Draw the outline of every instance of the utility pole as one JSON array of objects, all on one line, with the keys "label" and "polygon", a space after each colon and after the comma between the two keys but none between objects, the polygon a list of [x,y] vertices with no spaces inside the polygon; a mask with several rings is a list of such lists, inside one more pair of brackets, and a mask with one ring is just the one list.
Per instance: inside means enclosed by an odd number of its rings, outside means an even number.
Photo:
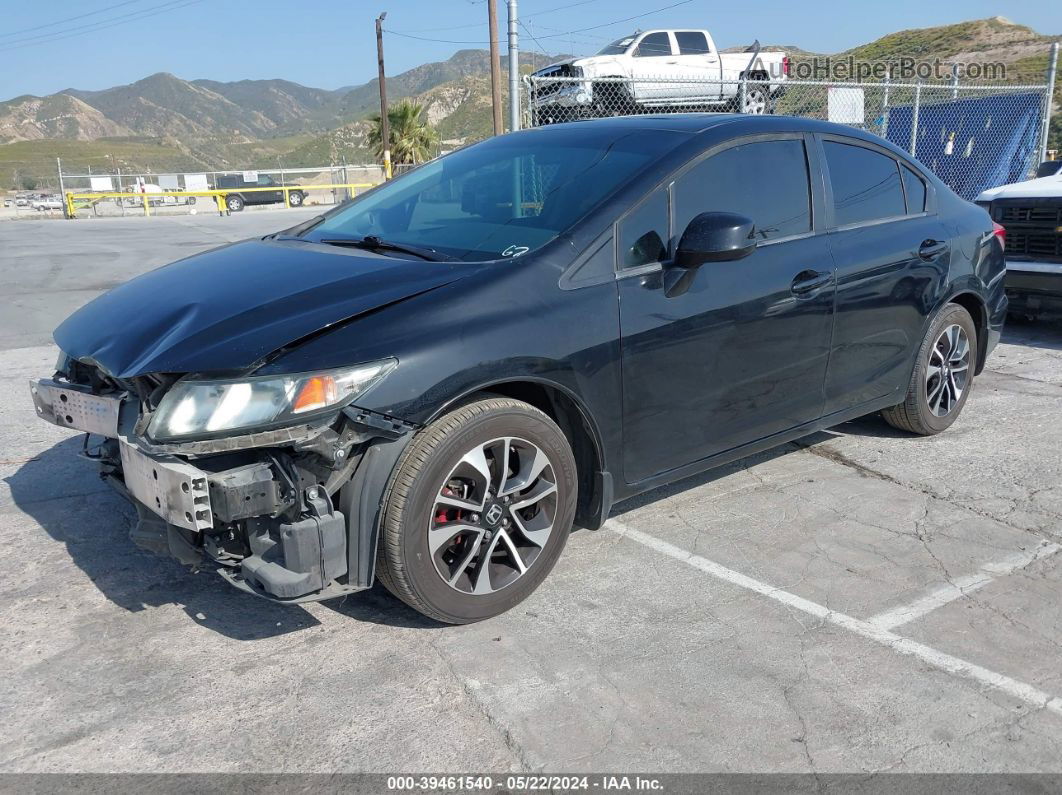
[{"label": "utility pole", "polygon": [[383,31],[382,24],[386,17],[386,10],[376,20],[376,32],[378,56],[378,75],[381,111],[381,140],[383,151],[384,169],[385,179],[389,180],[392,175],[390,144],[388,108],[387,104],[383,46]]},{"label": "utility pole", "polygon": [[65,192],[61,162],[60,158],[56,157],[57,170],[58,176],[59,191],[62,198],[64,217],[70,218],[67,199]]},{"label": "utility pole", "polygon": [[516,131],[520,129],[520,118],[519,85],[520,80],[519,65],[518,22],[517,0],[507,0],[508,18],[508,50],[510,109],[510,131]]},{"label": "utility pole", "polygon": [[490,63],[492,98],[493,129],[494,135],[504,134],[502,111],[501,80],[499,46],[497,30],[497,0],[488,0],[489,37],[490,47]]},{"label": "utility pole", "polygon": [[1039,156],[1039,162],[1043,162],[1046,158],[1047,150],[1047,141],[1050,128],[1054,89],[1056,80],[1059,51],[1059,44],[1056,40],[1051,46],[1048,60],[1047,73],[1047,84],[1041,136],[1041,144]]}]

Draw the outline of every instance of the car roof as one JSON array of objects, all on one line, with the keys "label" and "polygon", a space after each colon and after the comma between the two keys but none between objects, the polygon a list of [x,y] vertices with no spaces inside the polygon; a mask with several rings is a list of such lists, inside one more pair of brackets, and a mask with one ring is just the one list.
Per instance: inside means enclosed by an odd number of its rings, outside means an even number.
[{"label": "car roof", "polygon": [[675,114],[655,114],[582,120],[533,128],[526,132],[545,131],[553,129],[571,131],[584,130],[597,136],[613,132],[617,135],[638,131],[656,131],[687,134],[693,136],[722,130],[728,138],[760,133],[807,132],[843,136],[873,143],[884,147],[909,160],[909,156],[889,141],[855,127],[821,120],[795,116],[775,115],[754,115],[734,113],[679,113]]}]

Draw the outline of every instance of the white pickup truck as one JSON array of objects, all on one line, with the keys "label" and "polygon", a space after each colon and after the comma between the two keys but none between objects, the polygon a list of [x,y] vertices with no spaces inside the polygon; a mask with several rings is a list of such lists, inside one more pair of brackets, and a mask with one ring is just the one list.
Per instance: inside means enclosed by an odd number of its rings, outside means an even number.
[{"label": "white pickup truck", "polygon": [[1006,275],[1004,284],[1012,313],[1020,316],[1033,317],[1043,314],[1057,315],[1062,313],[1062,171],[1052,167],[1055,161],[1046,161],[1037,171],[1045,176],[986,190],[977,197],[977,204],[986,208],[994,221],[1005,228]]},{"label": "white pickup truck", "polygon": [[[657,109],[678,110],[735,110],[755,114],[772,113],[789,71],[789,57],[781,52],[761,52],[758,44],[743,53],[720,53],[708,30],[656,29],[625,36],[608,45],[593,56],[576,58],[556,63],[535,72],[530,76],[532,122],[538,124],[575,118],[625,115]],[[743,102],[740,87],[745,79]]]}]

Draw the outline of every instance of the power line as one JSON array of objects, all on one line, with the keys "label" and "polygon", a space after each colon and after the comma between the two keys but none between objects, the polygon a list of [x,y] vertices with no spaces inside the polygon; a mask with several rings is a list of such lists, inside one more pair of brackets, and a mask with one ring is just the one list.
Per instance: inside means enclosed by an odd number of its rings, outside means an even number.
[{"label": "power line", "polygon": [[0,33],[0,38],[6,38],[55,26],[78,20],[138,2],[143,2],[143,0],[124,0],[126,1],[75,16],[31,27],[4,33]]},{"label": "power line", "polygon": [[[688,4],[694,0],[682,0],[672,4],[635,15],[605,23],[541,36],[542,39],[565,38],[569,35],[608,27],[648,16]],[[385,32],[405,38],[436,43],[484,45],[490,44],[486,41],[476,40],[453,40],[424,37],[389,29]]]},{"label": "power line", "polygon": [[[89,24],[79,29],[73,29],[66,31],[59,31],[5,43],[0,48],[0,53],[18,49],[46,44],[100,31],[135,21],[152,17],[162,13],[173,11],[202,2],[202,0],[172,0],[162,5]],[[55,35],[62,33],[66,35]]]}]

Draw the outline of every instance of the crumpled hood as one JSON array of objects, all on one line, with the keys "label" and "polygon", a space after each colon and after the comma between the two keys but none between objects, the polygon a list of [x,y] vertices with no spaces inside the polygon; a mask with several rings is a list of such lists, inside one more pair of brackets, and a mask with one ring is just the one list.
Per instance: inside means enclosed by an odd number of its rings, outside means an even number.
[{"label": "crumpled hood", "polygon": [[72,358],[97,364],[114,377],[126,378],[153,372],[205,372],[245,369],[271,353],[310,334],[356,316],[452,282],[476,270],[471,264],[430,262],[373,255],[367,252],[295,241],[251,240],[196,255],[144,274],[94,299],[63,322],[53,334],[58,347]]}]

